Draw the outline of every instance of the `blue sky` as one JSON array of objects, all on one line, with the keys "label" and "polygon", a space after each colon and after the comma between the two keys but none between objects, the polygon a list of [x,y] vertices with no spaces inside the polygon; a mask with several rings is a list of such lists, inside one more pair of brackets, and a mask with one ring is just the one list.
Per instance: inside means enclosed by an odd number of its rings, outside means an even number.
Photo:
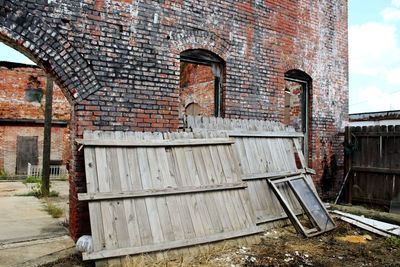
[{"label": "blue sky", "polygon": [[350,98],[349,109],[351,113],[400,109],[400,0],[349,0],[349,66]]},{"label": "blue sky", "polygon": [[[400,0],[349,0],[349,71],[350,93],[349,109],[351,113],[400,109]],[[0,60],[11,61],[25,63],[33,63],[26,57],[12,49],[0,43]]]}]

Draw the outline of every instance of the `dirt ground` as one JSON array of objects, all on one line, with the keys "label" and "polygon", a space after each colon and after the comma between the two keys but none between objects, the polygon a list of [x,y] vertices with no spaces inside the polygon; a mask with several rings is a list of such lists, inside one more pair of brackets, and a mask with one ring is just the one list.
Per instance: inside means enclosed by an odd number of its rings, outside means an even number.
[{"label": "dirt ground", "polygon": [[[225,266],[229,267],[240,266],[316,266],[320,267],[341,266],[400,266],[400,239],[396,238],[387,238],[378,236],[350,225],[341,221],[337,221],[337,229],[319,236],[308,238],[304,238],[296,233],[293,227],[291,226],[268,231],[261,235],[261,242],[252,246],[244,247],[226,247],[214,249],[195,258],[187,259],[164,260],[158,261],[145,256],[140,260],[132,261],[123,266]],[[79,256],[75,255],[68,259],[48,266],[91,266],[81,262]]]},{"label": "dirt ground", "polygon": [[[329,266],[400,266],[400,246],[399,239],[393,238],[387,239],[356,228],[346,223],[338,221],[338,226],[334,231],[315,237],[306,239],[296,234],[293,227],[287,227],[266,233],[261,243],[250,248],[247,259],[243,264],[245,266]],[[253,257],[253,261],[247,260]]]}]

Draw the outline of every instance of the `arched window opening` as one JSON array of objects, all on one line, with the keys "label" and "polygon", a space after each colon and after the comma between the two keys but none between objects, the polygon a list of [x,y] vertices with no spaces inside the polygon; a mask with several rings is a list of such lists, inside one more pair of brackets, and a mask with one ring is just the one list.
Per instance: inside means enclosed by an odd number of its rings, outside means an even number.
[{"label": "arched window opening", "polygon": [[188,50],[181,53],[180,58],[180,93],[179,97],[180,103],[180,115],[186,115],[217,116],[221,116],[221,92],[223,76],[223,60],[209,51],[201,50]]},{"label": "arched window opening", "polygon": [[310,107],[310,94],[311,82],[312,80],[310,76],[304,72],[299,70],[291,70],[285,73],[285,80],[284,97],[285,101],[284,118],[284,122],[286,125],[290,125],[294,127],[298,132],[302,132],[304,135],[302,146],[304,155],[307,160],[308,156],[309,136],[309,128],[311,124]]}]

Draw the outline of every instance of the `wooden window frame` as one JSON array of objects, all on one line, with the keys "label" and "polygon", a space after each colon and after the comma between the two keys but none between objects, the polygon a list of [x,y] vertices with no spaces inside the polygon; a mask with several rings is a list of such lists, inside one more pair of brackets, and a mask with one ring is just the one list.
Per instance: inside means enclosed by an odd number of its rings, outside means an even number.
[{"label": "wooden window frame", "polygon": [[[297,232],[302,233],[304,236],[309,237],[315,236],[326,232],[332,230],[336,227],[335,223],[319,198],[307,182],[305,175],[298,175],[298,176],[279,178],[275,179],[273,178],[267,179],[272,189],[295,228]],[[293,184],[293,180],[302,179],[307,188],[309,193],[313,195],[316,202],[319,206],[322,213],[326,218],[326,227],[322,228],[317,222],[315,217],[309,207],[305,203],[305,199],[296,189]],[[281,183],[286,183],[291,190],[305,212],[305,214],[308,218],[313,226],[313,228],[308,229],[304,226],[300,222],[295,213],[290,207],[288,202],[284,196],[280,191],[277,185]],[[327,227],[329,222],[333,227]]]}]

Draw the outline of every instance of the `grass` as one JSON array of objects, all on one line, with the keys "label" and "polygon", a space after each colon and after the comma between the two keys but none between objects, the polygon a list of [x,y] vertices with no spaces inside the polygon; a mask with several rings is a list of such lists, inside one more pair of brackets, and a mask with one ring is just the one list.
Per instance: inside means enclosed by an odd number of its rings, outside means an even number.
[{"label": "grass", "polygon": [[157,253],[144,254],[133,256],[128,256],[121,259],[122,267],[153,267],[164,266],[168,267],[203,266],[211,267],[228,266],[227,264],[228,260],[233,266],[235,262],[240,262],[241,255],[236,252],[238,248],[237,245],[237,241],[233,240],[227,240],[216,243],[200,246],[190,248],[190,252],[188,248],[180,249],[175,249],[170,251]]},{"label": "grass", "polygon": [[[41,182],[42,182],[40,178],[32,176],[28,176],[23,183],[26,185],[29,184],[33,183],[34,185],[30,187],[31,191],[21,194],[17,194],[17,196],[33,196],[39,198],[40,198],[44,197],[42,191],[41,186]],[[58,197],[59,195],[59,193],[57,191],[51,190],[49,193],[48,197]]]},{"label": "grass", "polygon": [[[37,198],[43,198],[43,195],[40,189],[33,189],[32,187],[32,191],[26,192],[28,193],[16,194],[16,196],[33,196]],[[53,190],[51,190],[48,197],[57,197],[59,196],[59,192]]]},{"label": "grass", "polygon": [[23,182],[24,184],[31,183],[41,183],[41,179],[40,177],[32,176],[27,176],[25,180]]},{"label": "grass", "polygon": [[387,237],[385,241],[386,241],[387,244],[395,248],[399,248],[400,250],[400,238],[392,236],[388,237]]},{"label": "grass", "polygon": [[60,208],[56,206],[48,201],[45,204],[44,211],[45,211],[49,214],[54,218],[60,218],[63,214],[63,210]]}]

